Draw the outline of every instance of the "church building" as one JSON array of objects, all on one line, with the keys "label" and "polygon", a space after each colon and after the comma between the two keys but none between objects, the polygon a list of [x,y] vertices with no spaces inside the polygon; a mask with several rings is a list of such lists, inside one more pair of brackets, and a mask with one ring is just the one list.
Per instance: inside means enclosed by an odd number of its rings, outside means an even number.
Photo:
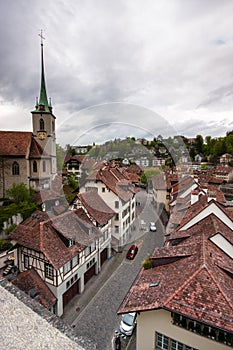
[{"label": "church building", "polygon": [[41,34],[41,79],[40,94],[39,101],[37,98],[35,109],[31,112],[32,116],[32,132],[14,131],[0,131],[0,198],[6,197],[6,190],[12,187],[12,185],[22,183],[38,191],[44,188],[49,188],[51,181],[56,174],[56,143],[55,124],[56,118],[53,113],[51,103],[51,99],[48,103],[45,80],[43,49],[43,38]]}]

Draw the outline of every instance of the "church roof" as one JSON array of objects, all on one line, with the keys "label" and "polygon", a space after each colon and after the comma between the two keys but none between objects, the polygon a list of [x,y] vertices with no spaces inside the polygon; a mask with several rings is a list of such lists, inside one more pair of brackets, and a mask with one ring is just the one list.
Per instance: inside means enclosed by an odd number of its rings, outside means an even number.
[{"label": "church roof", "polygon": [[42,154],[45,158],[47,154],[43,149],[41,145],[32,137],[32,132],[14,131],[0,131],[0,156],[23,157],[38,158],[42,158]]},{"label": "church roof", "polygon": [[51,103],[48,103],[45,80],[44,66],[43,47],[43,41],[41,41],[41,83],[40,92],[39,103],[37,100],[36,108],[34,112],[52,113],[52,108]]},{"label": "church roof", "polygon": [[31,141],[32,136],[32,132],[14,131],[0,131],[0,156],[10,156],[14,157],[15,156],[17,157],[24,156],[24,157],[29,155],[29,149]]},{"label": "church roof", "polygon": [[30,151],[30,158],[41,158],[43,156],[45,157],[47,154],[43,149],[41,145],[34,139],[36,138],[32,138],[31,142]]}]

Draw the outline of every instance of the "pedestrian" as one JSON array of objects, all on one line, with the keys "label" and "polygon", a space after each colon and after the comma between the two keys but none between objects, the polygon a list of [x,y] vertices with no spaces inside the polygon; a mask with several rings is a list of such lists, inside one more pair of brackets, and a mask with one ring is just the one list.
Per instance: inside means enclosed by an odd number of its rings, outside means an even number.
[{"label": "pedestrian", "polygon": [[121,343],[120,334],[117,332],[115,336],[115,350],[121,350]]}]

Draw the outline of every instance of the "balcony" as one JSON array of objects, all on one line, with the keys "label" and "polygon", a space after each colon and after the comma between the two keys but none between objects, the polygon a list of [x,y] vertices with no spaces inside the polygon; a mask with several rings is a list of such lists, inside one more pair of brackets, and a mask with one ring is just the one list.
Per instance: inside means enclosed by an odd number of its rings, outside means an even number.
[{"label": "balcony", "polygon": [[181,327],[187,330],[197,334],[201,336],[203,336],[213,340],[214,341],[222,343],[230,346],[231,348],[233,345],[233,334],[228,332],[223,331],[217,328],[213,327],[207,325],[187,318],[176,313],[171,313],[172,319],[172,323],[177,326]]}]

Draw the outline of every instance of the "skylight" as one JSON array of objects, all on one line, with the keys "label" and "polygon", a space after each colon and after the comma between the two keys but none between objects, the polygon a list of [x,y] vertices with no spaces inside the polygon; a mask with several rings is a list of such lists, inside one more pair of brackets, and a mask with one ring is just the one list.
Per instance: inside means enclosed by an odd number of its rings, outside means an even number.
[{"label": "skylight", "polygon": [[233,259],[233,245],[224,237],[219,233],[218,233],[209,239],[223,251],[229,256]]},{"label": "skylight", "polygon": [[149,284],[149,287],[156,287],[160,285],[160,284],[159,280],[158,282],[153,282]]}]

